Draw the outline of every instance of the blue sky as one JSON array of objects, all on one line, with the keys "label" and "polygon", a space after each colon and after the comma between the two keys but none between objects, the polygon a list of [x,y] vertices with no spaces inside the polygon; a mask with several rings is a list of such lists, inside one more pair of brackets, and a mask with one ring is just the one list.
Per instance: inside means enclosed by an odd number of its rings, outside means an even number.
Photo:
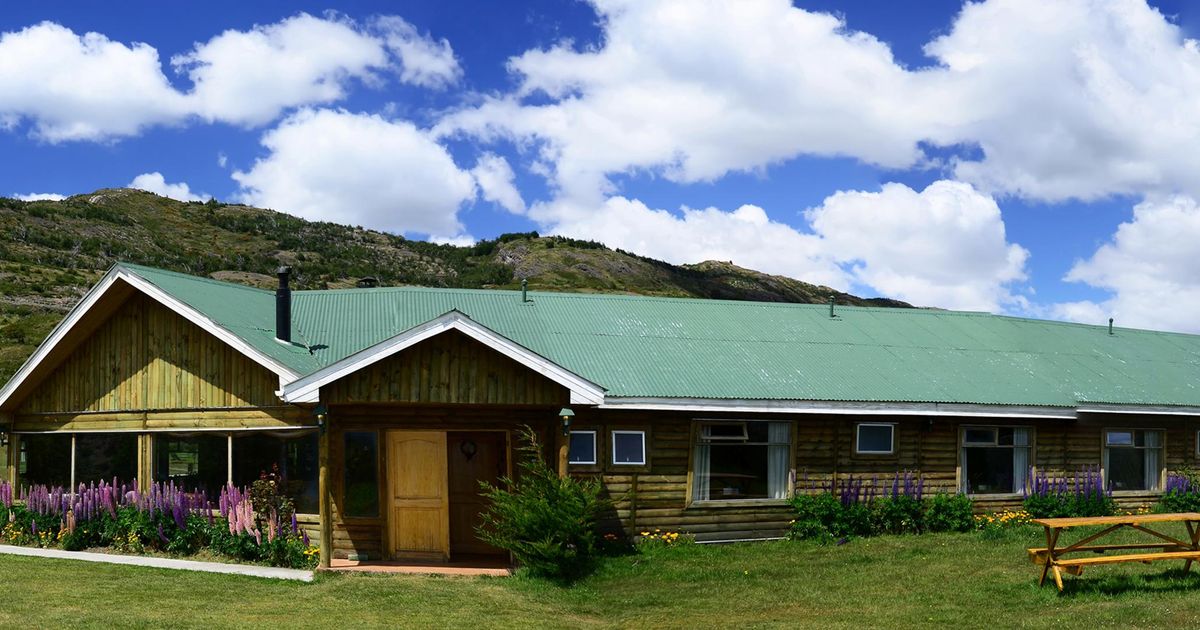
[{"label": "blue sky", "polygon": [[1195,48],[1196,11],[1182,2],[989,0],[966,8],[959,2],[816,1],[658,2],[547,0],[504,3],[439,0],[406,2],[176,3],[12,2],[0,14],[0,195],[72,194],[132,183],[169,196],[242,201],[306,216],[458,243],[531,229],[596,240],[681,264],[715,258],[865,294],[890,296],[925,305],[1104,323],[1108,316],[1133,326],[1200,332],[1200,163],[1191,150],[1200,133],[1200,55]]}]

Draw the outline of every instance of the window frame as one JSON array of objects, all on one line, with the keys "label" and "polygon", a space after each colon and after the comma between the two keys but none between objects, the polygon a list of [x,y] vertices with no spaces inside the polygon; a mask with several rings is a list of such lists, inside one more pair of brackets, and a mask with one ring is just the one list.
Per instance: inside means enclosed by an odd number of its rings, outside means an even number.
[{"label": "window frame", "polygon": [[[797,423],[792,420],[767,418],[742,420],[703,418],[693,418],[691,438],[688,449],[686,500],[686,508],[725,508],[734,509],[757,505],[768,506],[785,505],[796,496],[796,443],[798,432]],[[772,446],[782,446],[786,444],[788,455],[788,465],[786,495],[784,499],[764,498],[711,499],[696,497],[695,492],[695,450],[698,445],[705,442],[718,447],[733,444],[760,446],[768,449]],[[748,427],[750,422],[773,423],[783,423],[788,425],[788,442],[753,442],[749,440]],[[747,427],[747,438],[740,442],[724,438],[704,438],[703,428],[708,425],[731,424],[737,423]]]},{"label": "window frame", "polygon": [[[578,429],[573,429],[569,430],[568,443],[568,465],[579,467],[594,467],[600,464],[598,455],[600,451],[599,430],[594,428]],[[591,461],[572,461],[570,458],[570,440],[576,433],[581,434],[591,434],[592,438]]]},{"label": "window frame", "polygon": [[[610,440],[610,465],[624,468],[641,467],[649,467],[648,446],[648,431],[644,429],[623,429],[612,429],[608,432]],[[617,436],[619,435],[641,435],[641,462],[617,462]]]},{"label": "window frame", "polygon": [[[1010,449],[1027,448],[1029,452],[1028,458],[1030,465],[1031,473],[1037,473],[1037,426],[1032,424],[962,424],[958,426],[959,432],[956,450],[958,465],[956,474],[958,478],[957,487],[962,494],[972,498],[979,497],[985,499],[1002,499],[1022,496],[1022,489],[1016,489],[1009,492],[993,493],[971,493],[968,483],[964,448],[1006,448]],[[1023,429],[1029,432],[1028,445],[1024,446],[1013,445],[1003,445],[999,443],[999,429]],[[976,442],[966,443],[966,436],[967,430],[987,429],[993,431],[993,438],[991,443]]]},{"label": "window frame", "polygon": [[[1155,447],[1159,452],[1159,468],[1155,488],[1147,489],[1121,490],[1110,490],[1114,496],[1125,496],[1151,494],[1163,494],[1165,487],[1164,478],[1168,469],[1166,460],[1168,431],[1161,427],[1149,427],[1141,428],[1124,426],[1102,427],[1100,436],[1101,456],[1101,478],[1105,489],[1109,490],[1109,448],[1144,451]],[[1136,432],[1157,432],[1160,436],[1160,443],[1158,447],[1136,446]],[[1109,433],[1127,432],[1131,434],[1132,445],[1110,445],[1108,439]]]},{"label": "window frame", "polygon": [[[855,455],[872,456],[892,456],[897,454],[897,423],[893,422],[857,422],[855,426],[854,451]],[[868,427],[886,427],[890,429],[889,449],[885,451],[861,450],[861,428],[865,426]]]},{"label": "window frame", "polygon": [[[340,471],[333,482],[336,487],[339,511],[345,523],[366,524],[386,523],[387,513],[387,446],[385,442],[387,438],[387,430],[353,425],[342,429],[332,436],[330,442],[331,450],[336,450],[336,456],[341,460]],[[375,435],[374,449],[377,513],[373,516],[351,515],[346,512],[346,436],[350,433],[370,433]]]}]

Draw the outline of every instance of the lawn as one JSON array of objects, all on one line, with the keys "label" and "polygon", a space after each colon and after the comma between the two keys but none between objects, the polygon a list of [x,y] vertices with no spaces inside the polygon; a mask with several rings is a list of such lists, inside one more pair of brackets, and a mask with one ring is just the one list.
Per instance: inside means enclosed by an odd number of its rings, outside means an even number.
[{"label": "lawn", "polygon": [[993,540],[976,533],[878,537],[836,546],[786,542],[709,546],[691,545],[608,559],[596,575],[568,589],[533,578],[451,578],[363,575],[322,575],[308,584],[0,555],[0,577],[8,586],[0,612],[0,626],[147,627],[356,627],[360,626],[557,627],[676,627],[775,626],[835,628],[940,626],[967,627],[1200,627],[1200,571],[1182,575],[1177,564],[1123,565],[1090,569],[1080,578],[1069,578],[1067,592],[1060,596],[1052,586],[1037,588],[1035,567],[1026,560],[1024,548],[1040,543],[1041,530],[1026,526]]}]

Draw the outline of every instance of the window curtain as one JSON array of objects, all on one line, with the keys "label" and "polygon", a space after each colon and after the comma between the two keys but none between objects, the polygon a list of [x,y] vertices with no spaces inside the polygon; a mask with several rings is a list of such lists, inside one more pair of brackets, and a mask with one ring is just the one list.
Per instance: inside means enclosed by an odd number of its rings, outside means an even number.
[{"label": "window curtain", "polygon": [[1013,492],[1021,492],[1026,486],[1028,473],[1030,465],[1030,450],[1029,428],[1015,428],[1014,433],[1013,464]]},{"label": "window curtain", "polygon": [[789,423],[783,422],[770,422],[768,426],[768,441],[770,445],[768,449],[768,488],[772,499],[786,499],[788,494],[788,481],[790,470],[789,461],[790,446]]},{"label": "window curtain", "polygon": [[1159,485],[1162,447],[1161,434],[1156,431],[1145,431],[1145,447],[1144,452],[1145,476],[1144,485],[1146,490],[1156,490]]},{"label": "window curtain", "polygon": [[709,486],[708,478],[712,463],[712,447],[703,442],[696,442],[696,453],[692,458],[692,501],[709,501]]}]

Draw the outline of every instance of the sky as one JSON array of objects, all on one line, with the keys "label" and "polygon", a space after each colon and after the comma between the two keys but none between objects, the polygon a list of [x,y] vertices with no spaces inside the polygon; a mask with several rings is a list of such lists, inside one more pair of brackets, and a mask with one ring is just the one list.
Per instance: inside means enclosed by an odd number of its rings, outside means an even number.
[{"label": "sky", "polygon": [[833,1],[829,0],[591,0],[347,2],[10,2],[0,16],[0,195],[44,199],[127,185],[183,200],[218,199],[460,245],[529,229],[591,240],[675,263],[722,260],[867,296],[886,296],[925,306],[1146,328],[1200,333],[1200,72],[1200,9],[1183,2],[1132,0]]}]

